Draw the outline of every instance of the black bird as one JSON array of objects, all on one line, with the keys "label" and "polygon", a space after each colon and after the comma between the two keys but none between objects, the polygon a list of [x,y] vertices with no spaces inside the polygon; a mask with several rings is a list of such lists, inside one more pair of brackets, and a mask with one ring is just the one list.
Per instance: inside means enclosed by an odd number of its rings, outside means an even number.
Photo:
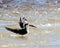
[{"label": "black bird", "polygon": [[[26,17],[21,18],[20,16],[20,20],[19,24],[21,28],[22,29],[13,29],[6,27],[4,27],[8,30],[18,34],[23,35],[27,34],[29,31],[28,27],[29,27],[27,20],[27,19],[24,18]],[[24,21],[23,22],[23,20],[24,20]]]},{"label": "black bird", "polygon": [[23,35],[27,34],[29,31],[29,26],[36,27],[34,25],[30,25],[27,21],[27,19],[25,17],[21,18],[20,16],[20,20],[19,24],[21,28],[22,29],[13,29],[6,27],[5,28],[10,31],[18,34]]}]

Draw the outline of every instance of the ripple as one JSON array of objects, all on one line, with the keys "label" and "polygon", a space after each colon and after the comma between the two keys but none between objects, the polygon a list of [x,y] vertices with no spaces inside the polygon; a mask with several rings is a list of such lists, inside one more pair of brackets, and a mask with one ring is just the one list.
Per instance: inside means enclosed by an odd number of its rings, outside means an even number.
[{"label": "ripple", "polygon": [[9,25],[16,24],[14,21],[8,21],[0,20],[0,26],[5,26]]},{"label": "ripple", "polygon": [[16,44],[8,43],[10,44],[6,44],[0,45],[0,47],[6,48],[9,47],[24,47],[28,45],[29,46],[31,45],[29,44],[25,44],[27,43],[21,44],[14,43]]},{"label": "ripple", "polygon": [[9,46],[7,45],[1,45],[0,47],[1,47],[5,48]]},{"label": "ripple", "polygon": [[9,34],[5,33],[0,33],[0,37],[1,39],[4,38],[8,38],[9,36]]}]

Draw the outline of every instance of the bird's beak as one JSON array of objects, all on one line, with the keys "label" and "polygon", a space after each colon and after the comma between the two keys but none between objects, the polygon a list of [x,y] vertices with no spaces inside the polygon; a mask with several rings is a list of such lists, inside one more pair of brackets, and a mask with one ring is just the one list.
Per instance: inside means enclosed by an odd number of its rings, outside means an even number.
[{"label": "bird's beak", "polygon": [[29,26],[37,28],[36,26],[32,25],[29,24]]}]

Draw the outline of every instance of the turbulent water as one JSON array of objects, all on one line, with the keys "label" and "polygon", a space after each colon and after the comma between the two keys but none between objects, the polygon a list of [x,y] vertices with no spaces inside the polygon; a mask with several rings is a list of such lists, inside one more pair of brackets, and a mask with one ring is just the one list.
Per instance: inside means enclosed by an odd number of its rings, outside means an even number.
[{"label": "turbulent water", "polygon": [[[42,6],[38,4],[39,5],[33,5],[25,3],[24,4],[17,6],[10,6],[12,7],[8,6],[8,8],[5,4],[3,8],[0,8],[0,48],[60,48],[60,8],[56,6],[52,5],[48,6],[49,5],[42,5]],[[37,28],[28,27],[30,28],[30,30],[29,34],[25,35],[27,36],[21,37],[20,35],[13,33],[10,31],[6,30],[5,26],[6,27],[7,27],[15,29],[19,29],[20,27],[19,26],[19,22],[18,24],[19,20],[19,19],[21,16],[25,16],[28,20],[28,22],[36,26]]]}]

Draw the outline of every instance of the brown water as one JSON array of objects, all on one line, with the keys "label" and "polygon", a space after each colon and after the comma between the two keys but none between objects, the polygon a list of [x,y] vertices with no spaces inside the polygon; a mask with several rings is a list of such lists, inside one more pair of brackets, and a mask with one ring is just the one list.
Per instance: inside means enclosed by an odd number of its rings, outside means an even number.
[{"label": "brown water", "polygon": [[[47,7],[47,5],[44,9],[44,7],[39,8],[41,7],[32,6],[32,9],[29,5],[29,7],[23,6],[22,7],[18,7],[13,9],[12,11],[12,9],[0,8],[0,48],[60,48],[60,11],[58,7]],[[18,28],[16,29],[20,28],[18,22],[19,22],[19,18],[20,16],[24,16],[28,19],[28,23],[29,21],[30,23],[35,25],[39,28],[34,28],[30,27],[30,31],[29,34],[25,35],[27,36],[21,37],[21,36],[11,32],[11,31],[6,30],[5,28],[6,26],[10,28]]]}]

